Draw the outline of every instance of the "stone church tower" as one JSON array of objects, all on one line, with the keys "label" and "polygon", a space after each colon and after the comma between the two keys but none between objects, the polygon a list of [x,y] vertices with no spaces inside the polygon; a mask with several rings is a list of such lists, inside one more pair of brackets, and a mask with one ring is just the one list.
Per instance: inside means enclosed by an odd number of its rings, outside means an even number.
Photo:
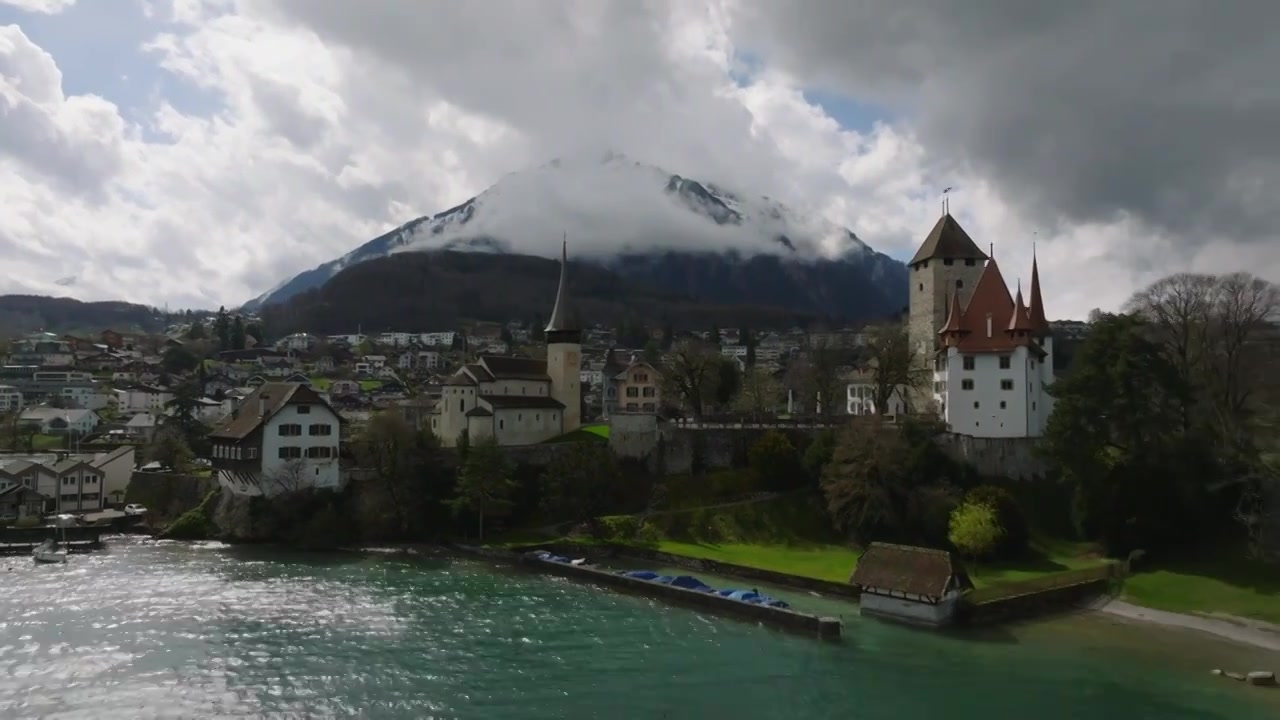
[{"label": "stone church tower", "polygon": [[979,248],[954,218],[947,211],[937,222],[915,255],[908,263],[910,288],[908,330],[910,339],[918,356],[932,360],[934,351],[940,346],[939,332],[945,325],[953,298],[958,297],[962,304],[967,303],[972,291],[982,274],[988,255]]},{"label": "stone church tower", "polygon": [[581,393],[580,378],[581,356],[581,330],[575,328],[570,316],[567,286],[567,240],[562,247],[562,256],[559,283],[554,309],[545,330],[547,346],[546,362],[547,372],[551,380],[551,396],[565,406],[563,413],[563,433],[578,429],[581,424]]}]

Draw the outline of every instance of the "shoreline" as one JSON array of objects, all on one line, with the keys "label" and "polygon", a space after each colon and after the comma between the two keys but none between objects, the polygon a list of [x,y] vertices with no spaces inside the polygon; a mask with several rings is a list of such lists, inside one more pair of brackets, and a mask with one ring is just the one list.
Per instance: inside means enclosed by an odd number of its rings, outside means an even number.
[{"label": "shoreline", "polygon": [[1269,651],[1280,652],[1280,627],[1269,623],[1231,616],[1194,615],[1160,610],[1137,605],[1120,599],[1108,599],[1093,608],[1095,612],[1118,619],[1205,634],[1235,643]]}]

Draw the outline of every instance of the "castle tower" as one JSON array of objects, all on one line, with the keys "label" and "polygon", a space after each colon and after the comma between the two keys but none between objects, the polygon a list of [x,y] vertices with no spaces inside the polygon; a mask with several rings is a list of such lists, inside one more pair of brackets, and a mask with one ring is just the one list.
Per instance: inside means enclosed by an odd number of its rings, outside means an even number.
[{"label": "castle tower", "polygon": [[908,332],[913,346],[921,357],[931,358],[939,342],[939,332],[945,327],[954,299],[966,304],[982,273],[987,256],[949,213],[944,213],[909,263],[910,279]]},{"label": "castle tower", "polygon": [[551,396],[565,405],[562,432],[569,432],[581,426],[581,396],[580,377],[581,351],[581,331],[571,322],[567,286],[567,241],[563,244],[559,283],[555,304],[549,321],[545,329],[547,348],[546,361],[548,374],[551,380]]}]

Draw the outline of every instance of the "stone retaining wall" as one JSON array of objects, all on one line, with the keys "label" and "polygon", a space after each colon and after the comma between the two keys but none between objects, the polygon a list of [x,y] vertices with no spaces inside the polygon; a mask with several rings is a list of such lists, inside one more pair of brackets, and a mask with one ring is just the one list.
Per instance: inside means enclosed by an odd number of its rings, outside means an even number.
[{"label": "stone retaining wall", "polygon": [[601,584],[619,591],[659,598],[677,604],[718,614],[724,614],[768,624],[778,628],[827,640],[839,640],[842,625],[838,619],[804,614],[792,610],[752,604],[716,595],[638,579],[594,568],[547,561],[519,552],[469,546],[457,546],[458,550],[492,560],[510,563],[543,573]]},{"label": "stone retaining wall", "polygon": [[823,580],[706,559],[694,558],[642,548],[613,544],[581,546],[571,544],[539,545],[521,550],[545,549],[557,554],[580,556],[588,553],[596,557],[614,557],[652,563],[659,566],[679,567],[695,572],[704,572],[772,584],[778,586],[857,600],[860,595],[859,587],[849,584]]},{"label": "stone retaining wall", "polygon": [[1105,577],[1083,580],[1077,583],[1034,591],[974,604],[961,603],[957,619],[962,623],[972,625],[986,625],[1025,619],[1057,613],[1077,608],[1090,601],[1109,593],[1111,580]]},{"label": "stone retaining wall", "polygon": [[134,471],[125,493],[125,502],[141,504],[149,510],[147,521],[154,526],[175,519],[183,513],[199,505],[208,494],[219,486],[215,478],[176,474]]}]

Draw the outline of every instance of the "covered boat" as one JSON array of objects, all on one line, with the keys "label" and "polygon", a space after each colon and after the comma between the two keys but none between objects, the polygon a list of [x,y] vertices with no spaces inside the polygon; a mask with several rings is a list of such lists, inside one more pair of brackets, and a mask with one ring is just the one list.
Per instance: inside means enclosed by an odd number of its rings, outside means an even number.
[{"label": "covered boat", "polygon": [[67,551],[66,547],[60,544],[55,540],[50,538],[43,542],[33,550],[33,559],[39,563],[67,563]]}]

